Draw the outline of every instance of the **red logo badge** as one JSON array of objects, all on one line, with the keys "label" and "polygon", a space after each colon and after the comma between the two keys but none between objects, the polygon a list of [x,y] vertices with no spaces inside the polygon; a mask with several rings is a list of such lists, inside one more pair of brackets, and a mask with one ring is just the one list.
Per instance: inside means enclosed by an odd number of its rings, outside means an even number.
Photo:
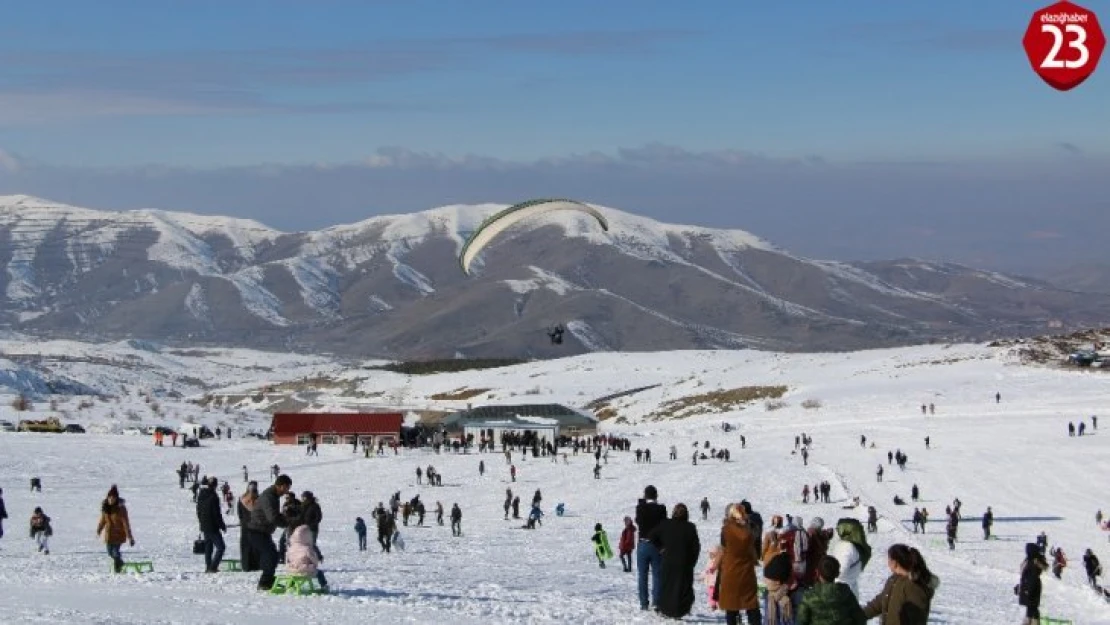
[{"label": "red logo badge", "polygon": [[1033,14],[1023,39],[1023,46],[1035,73],[1050,86],[1061,91],[1066,91],[1077,87],[1093,74],[1106,44],[1106,39],[1095,14],[1088,9],[1065,0],[1040,9]]}]

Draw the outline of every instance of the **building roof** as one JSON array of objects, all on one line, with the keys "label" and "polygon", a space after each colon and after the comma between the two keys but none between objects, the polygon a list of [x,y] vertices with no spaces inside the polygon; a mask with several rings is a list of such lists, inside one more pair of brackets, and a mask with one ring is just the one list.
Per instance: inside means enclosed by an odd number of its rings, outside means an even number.
[{"label": "building roof", "polygon": [[272,424],[274,436],[318,433],[323,434],[398,434],[405,416],[401,413],[274,413]]},{"label": "building roof", "polygon": [[492,426],[501,424],[525,427],[543,427],[547,426],[595,428],[599,419],[591,415],[559,404],[524,404],[522,405],[499,405],[479,406],[450,415],[443,420],[443,426],[450,428],[459,428],[476,425],[480,423]]}]

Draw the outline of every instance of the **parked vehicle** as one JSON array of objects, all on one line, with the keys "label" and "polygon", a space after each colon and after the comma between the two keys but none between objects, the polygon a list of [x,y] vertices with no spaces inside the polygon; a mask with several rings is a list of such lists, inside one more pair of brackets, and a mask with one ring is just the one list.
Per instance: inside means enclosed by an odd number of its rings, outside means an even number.
[{"label": "parked vehicle", "polygon": [[0,423],[0,431],[13,432],[17,431],[16,426],[9,421],[3,420]]},{"label": "parked vehicle", "polygon": [[69,423],[71,424],[66,424],[64,429],[65,433],[86,433],[85,428],[79,424],[73,423]]},{"label": "parked vehicle", "polygon": [[50,417],[43,420],[20,420],[18,427],[18,431],[25,432],[39,432],[60,433],[64,431],[64,427],[58,418],[54,417]]}]

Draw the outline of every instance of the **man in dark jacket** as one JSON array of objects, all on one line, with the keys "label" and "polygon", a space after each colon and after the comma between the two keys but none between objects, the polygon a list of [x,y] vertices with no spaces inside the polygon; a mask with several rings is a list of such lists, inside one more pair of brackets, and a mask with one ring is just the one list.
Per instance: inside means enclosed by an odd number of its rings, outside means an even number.
[{"label": "man in dark jacket", "polygon": [[657,546],[647,538],[667,517],[666,507],[657,502],[657,490],[652,484],[644,489],[644,497],[637,503],[635,523],[639,528],[641,537],[637,547],[638,593],[641,610],[649,610],[648,577],[650,571],[651,576],[651,608],[657,607],[661,589],[661,578],[662,556]]},{"label": "man in dark jacket", "polygon": [[216,573],[225,551],[225,544],[222,533],[227,529],[221,513],[219,497],[216,492],[217,479],[213,476],[200,490],[197,498],[196,511],[199,523],[199,528],[205,543],[205,557],[206,573]]},{"label": "man in dark jacket", "polygon": [[280,500],[291,489],[292,481],[287,475],[283,474],[278,476],[273,485],[265,489],[259,496],[251,512],[250,522],[246,530],[249,534],[251,544],[258,556],[261,573],[257,589],[269,591],[273,585],[278,556],[277,549],[272,539],[273,532],[279,527],[287,527],[287,522],[280,511]]},{"label": "man in dark jacket", "polygon": [[323,561],[323,556],[317,544],[319,530],[319,526],[322,521],[322,510],[318,502],[311,491],[303,491],[301,499],[302,499],[301,516],[302,523],[308,526],[312,535],[314,549],[321,562]]}]

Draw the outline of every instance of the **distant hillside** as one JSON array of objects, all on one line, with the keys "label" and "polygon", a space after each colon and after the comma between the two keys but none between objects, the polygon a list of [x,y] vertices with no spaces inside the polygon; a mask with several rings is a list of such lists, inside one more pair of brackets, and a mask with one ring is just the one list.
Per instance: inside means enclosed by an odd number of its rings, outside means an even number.
[{"label": "distant hillside", "polygon": [[[150,210],[116,212],[82,209],[22,195],[0,198],[0,327],[45,337],[101,340],[142,339],[187,346],[227,346],[407,360],[466,358],[546,358],[587,352],[755,348],[789,351],[834,351],[930,342],[949,342],[1041,334],[1052,328],[1076,329],[1108,321],[1110,294],[1083,294],[1044,282],[956,265],[910,259],[851,264],[798,257],[748,232],[668,224],[601,206],[611,228],[602,233],[590,219],[573,212],[545,214],[502,234],[476,259],[472,278],[461,273],[456,258],[466,236],[503,205],[446,206],[412,214],[384,216],[313,232],[284,233],[250,220]],[[551,345],[546,331],[557,324],[567,329],[562,345]]]}]

